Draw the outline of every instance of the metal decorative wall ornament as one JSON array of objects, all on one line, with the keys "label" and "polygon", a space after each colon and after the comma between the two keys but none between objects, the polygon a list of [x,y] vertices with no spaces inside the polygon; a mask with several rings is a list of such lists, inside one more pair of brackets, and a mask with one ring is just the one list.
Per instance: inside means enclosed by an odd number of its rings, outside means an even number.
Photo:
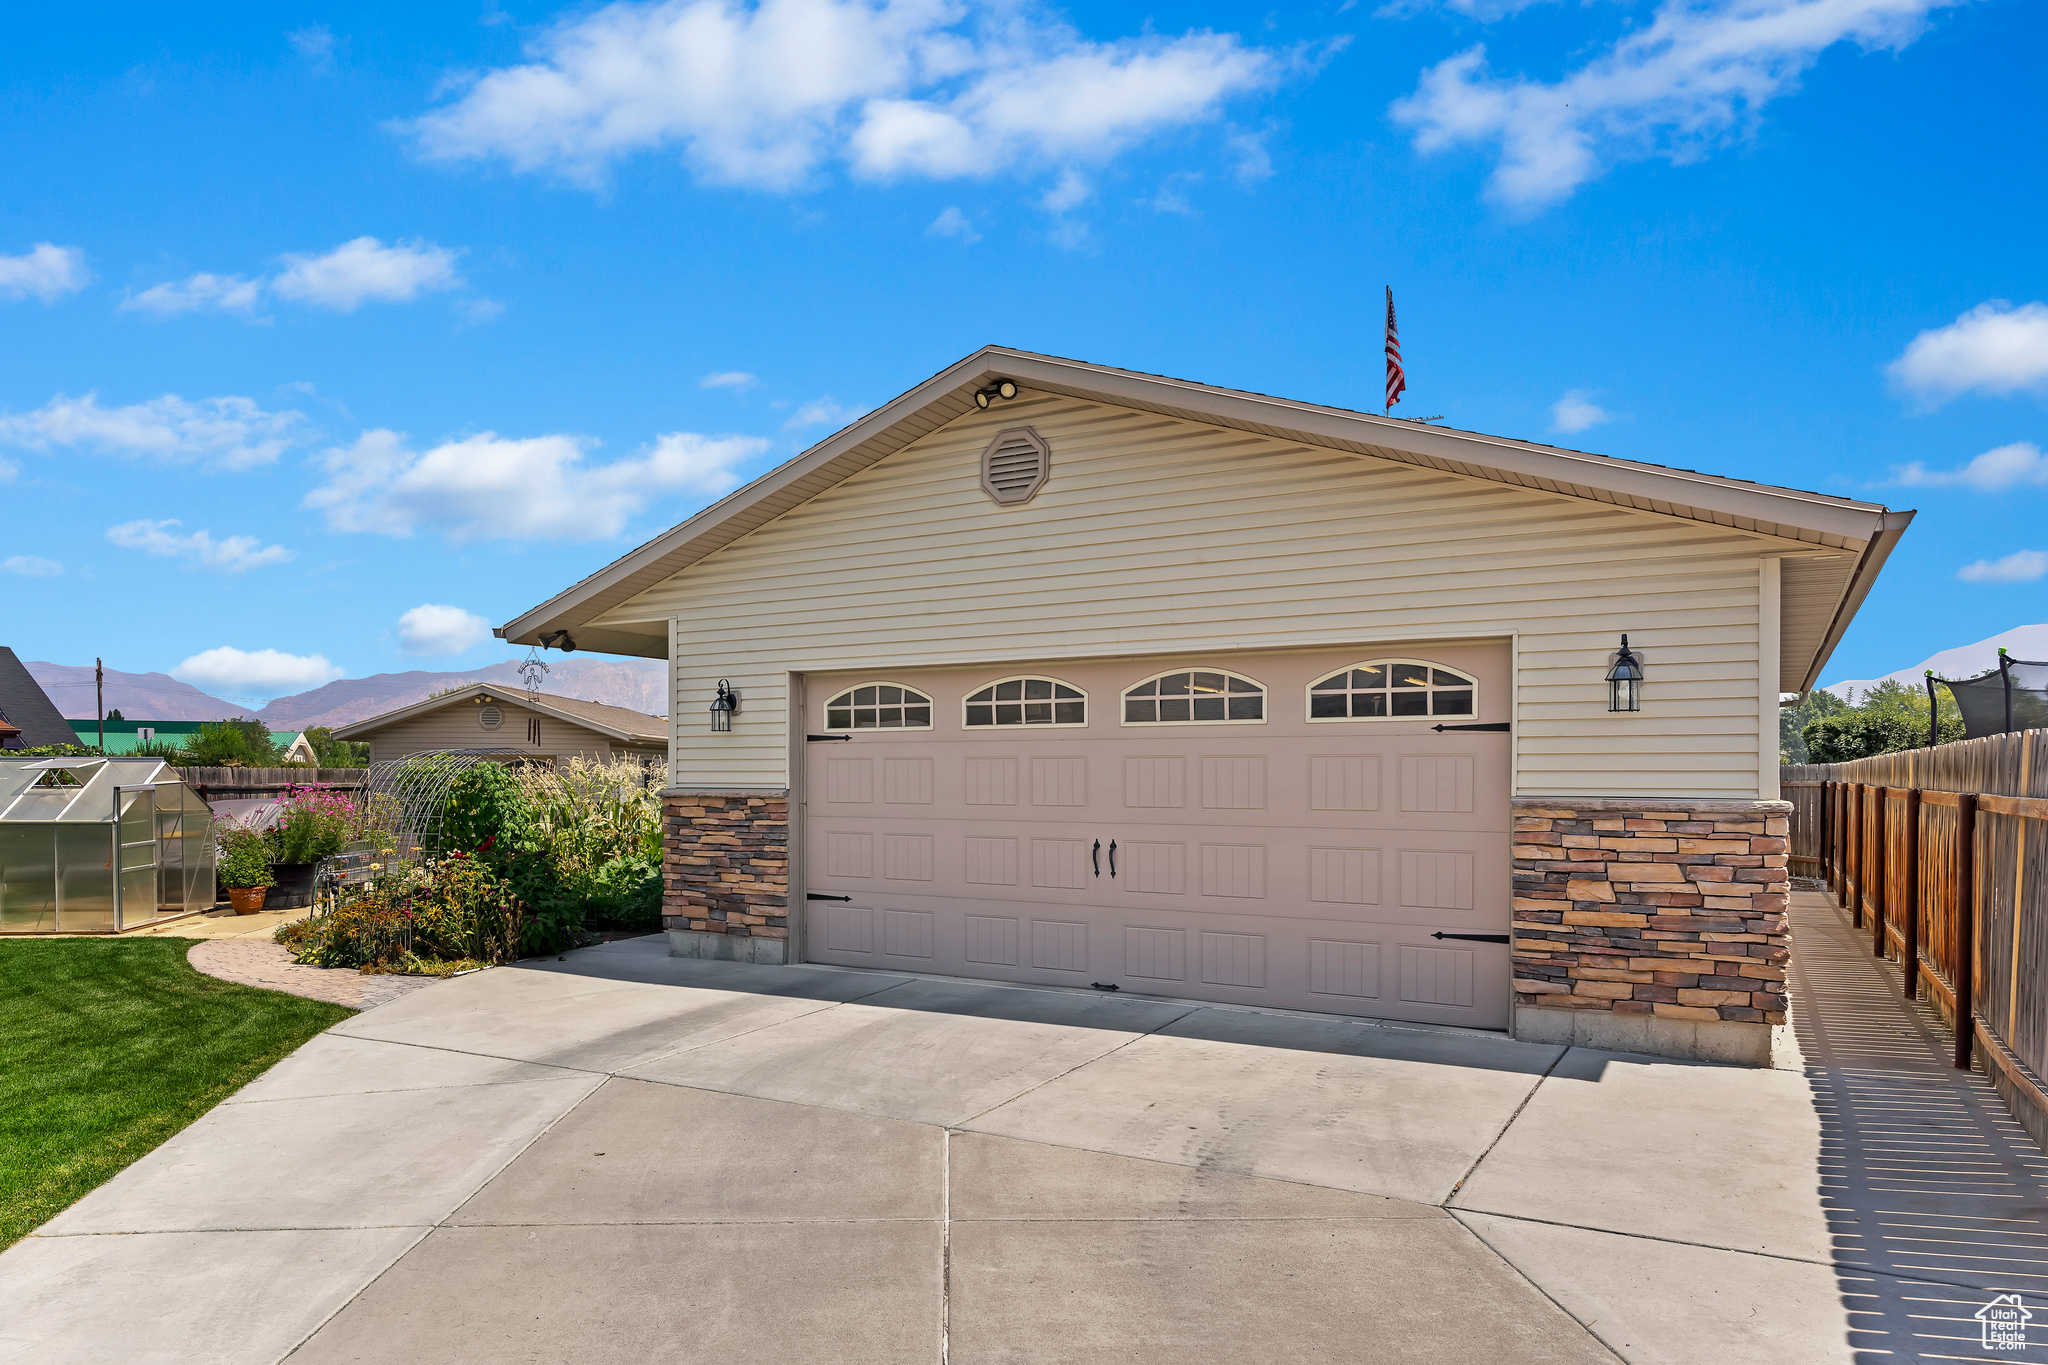
[{"label": "metal decorative wall ornament", "polygon": [[550,671],[549,666],[541,657],[541,647],[537,645],[530,648],[529,655],[518,665],[518,671],[528,695],[529,704],[538,705],[543,683]]}]

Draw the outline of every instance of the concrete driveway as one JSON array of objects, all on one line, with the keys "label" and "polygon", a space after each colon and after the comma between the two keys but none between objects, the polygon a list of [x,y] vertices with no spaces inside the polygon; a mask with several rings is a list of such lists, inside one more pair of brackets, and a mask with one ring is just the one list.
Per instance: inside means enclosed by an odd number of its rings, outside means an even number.
[{"label": "concrete driveway", "polygon": [[[344,1022],[0,1258],[0,1360],[54,1362],[684,1361],[987,1362],[1493,1361],[1770,1362],[1971,1357],[1975,1310],[1997,1289],[2048,1290],[2048,1238],[2038,1149],[2009,1142],[1983,1084],[1921,1064],[1940,1040],[1895,1005],[1852,1026],[1851,1055],[1759,1072],[1519,1044],[1492,1035],[835,970],[676,961],[649,938],[440,984]],[[1882,972],[1809,906],[1801,960],[1841,977]],[[1893,1134],[1873,1162],[1843,1145],[1864,1128]],[[1830,1045],[1808,999],[1807,1041]],[[1926,1151],[1897,1145],[1917,1123]]]}]

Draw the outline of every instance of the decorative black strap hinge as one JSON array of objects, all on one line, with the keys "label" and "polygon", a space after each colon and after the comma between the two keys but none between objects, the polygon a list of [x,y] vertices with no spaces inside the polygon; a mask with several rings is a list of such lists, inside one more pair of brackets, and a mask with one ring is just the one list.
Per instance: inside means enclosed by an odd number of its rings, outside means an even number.
[{"label": "decorative black strap hinge", "polygon": [[844,734],[807,734],[806,738],[808,742],[835,741],[850,741],[851,736]]},{"label": "decorative black strap hinge", "polygon": [[851,902],[851,896],[825,893],[806,892],[806,900],[815,900],[845,902]]},{"label": "decorative black strap hinge", "polygon": [[1430,937],[1440,940],[1454,940],[1506,944],[1511,941],[1509,935],[1501,934],[1470,934],[1435,932]]},{"label": "decorative black strap hinge", "polygon": [[1493,722],[1489,723],[1459,724],[1455,725],[1439,724],[1431,727],[1434,732],[1455,731],[1506,732],[1511,731],[1511,724],[1507,722]]}]

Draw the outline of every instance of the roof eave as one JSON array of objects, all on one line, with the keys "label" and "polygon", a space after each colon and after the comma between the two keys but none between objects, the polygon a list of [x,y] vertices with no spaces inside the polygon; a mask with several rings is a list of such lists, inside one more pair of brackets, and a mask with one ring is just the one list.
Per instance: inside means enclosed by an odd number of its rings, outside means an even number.
[{"label": "roof eave", "polygon": [[1802,676],[1798,692],[1802,698],[1810,692],[1876,581],[1879,572],[1916,514],[1913,510],[1884,512],[1860,555],[1856,568],[1845,588],[1829,626]]}]

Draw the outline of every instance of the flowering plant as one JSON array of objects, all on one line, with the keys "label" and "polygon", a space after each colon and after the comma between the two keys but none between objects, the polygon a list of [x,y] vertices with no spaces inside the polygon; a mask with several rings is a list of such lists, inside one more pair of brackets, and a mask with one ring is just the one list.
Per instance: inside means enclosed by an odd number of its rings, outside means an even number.
[{"label": "flowering plant", "polygon": [[285,796],[283,815],[270,832],[275,861],[282,863],[309,863],[338,853],[360,822],[361,813],[357,802],[345,792],[323,787],[290,788]]}]

